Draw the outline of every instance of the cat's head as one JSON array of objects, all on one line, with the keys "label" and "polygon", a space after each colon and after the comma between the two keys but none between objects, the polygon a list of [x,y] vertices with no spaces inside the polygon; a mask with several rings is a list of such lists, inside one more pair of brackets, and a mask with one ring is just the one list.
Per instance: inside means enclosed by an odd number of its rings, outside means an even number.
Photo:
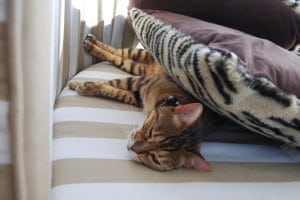
[{"label": "cat's head", "polygon": [[197,138],[192,138],[191,128],[202,114],[203,109],[203,105],[199,103],[192,103],[192,104],[168,106],[161,106],[149,113],[144,122],[143,125],[133,132],[129,139],[128,150],[134,155],[134,159],[155,170],[164,171],[183,167],[207,171],[211,171],[211,167],[200,154]]}]

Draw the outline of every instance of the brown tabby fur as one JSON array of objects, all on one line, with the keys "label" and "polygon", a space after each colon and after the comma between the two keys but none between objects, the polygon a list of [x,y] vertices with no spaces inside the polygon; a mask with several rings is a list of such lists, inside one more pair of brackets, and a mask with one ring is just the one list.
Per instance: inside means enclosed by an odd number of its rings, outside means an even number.
[{"label": "brown tabby fur", "polygon": [[111,63],[123,70],[137,76],[123,79],[116,79],[105,82],[87,82],[81,83],[77,81],[70,81],[69,86],[81,95],[98,96],[114,99],[129,104],[143,107],[146,117],[143,125],[133,132],[128,145],[128,149],[135,155],[135,159],[140,162],[153,169],[160,170],[170,170],[184,166],[188,168],[210,171],[211,167],[199,153],[199,146],[203,137],[221,122],[223,118],[213,112],[180,88],[175,82],[165,74],[162,68],[155,60],[149,51],[140,49],[115,49],[99,41],[92,35],[88,35],[84,43],[84,48],[88,53]]}]

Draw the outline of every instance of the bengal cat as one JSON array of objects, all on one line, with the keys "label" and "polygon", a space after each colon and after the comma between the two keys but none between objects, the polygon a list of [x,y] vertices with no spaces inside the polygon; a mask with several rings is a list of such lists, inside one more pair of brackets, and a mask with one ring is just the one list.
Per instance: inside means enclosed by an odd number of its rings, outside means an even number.
[{"label": "bengal cat", "polygon": [[183,167],[207,171],[211,171],[212,168],[199,152],[200,144],[204,136],[221,123],[224,119],[213,112],[180,88],[173,80],[165,74],[162,68],[155,60],[149,51],[140,49],[115,49],[97,40],[95,36],[89,34],[84,42],[84,48],[88,53],[112,64],[127,72],[136,76],[123,79],[116,79],[103,82],[87,82],[69,81],[70,88],[76,90],[80,95],[99,96],[114,99],[132,105],[142,107],[146,116],[144,123],[131,134],[128,145],[128,150],[132,152],[136,160],[153,169],[163,171]]}]

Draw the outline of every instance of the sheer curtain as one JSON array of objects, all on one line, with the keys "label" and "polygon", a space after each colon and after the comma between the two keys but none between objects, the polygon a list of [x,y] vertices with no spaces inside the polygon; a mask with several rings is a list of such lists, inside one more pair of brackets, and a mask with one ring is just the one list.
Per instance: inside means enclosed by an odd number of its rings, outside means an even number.
[{"label": "sheer curtain", "polygon": [[6,48],[7,50],[8,44],[6,38],[7,33],[6,30],[7,23],[6,20],[7,19],[6,12],[6,4],[7,4],[6,0],[0,0],[0,199],[11,200],[13,199],[13,182],[12,184],[13,176],[12,171],[13,169],[11,155],[11,138],[9,130],[9,122],[8,118],[9,108],[9,97],[8,78],[7,57],[7,53]]},{"label": "sheer curtain", "polygon": [[8,0],[8,40],[9,44],[8,53],[10,98],[11,98],[10,116],[12,141],[12,157],[14,169],[14,193],[17,199],[28,200],[43,199],[47,199],[49,190],[51,183],[50,146],[52,110],[51,107],[53,96],[51,91],[53,79],[53,69],[54,65],[53,58],[55,53],[54,49],[55,43],[55,26],[56,1],[22,0]]},{"label": "sheer curtain", "polygon": [[51,184],[51,161],[52,121],[53,107],[57,96],[70,78],[80,70],[98,61],[84,53],[82,49],[82,43],[87,33],[93,33],[101,40],[115,47],[129,47],[135,43],[134,35],[127,22],[127,0],[50,0],[46,1],[36,0],[8,0],[8,9],[8,58],[10,102],[10,125],[12,140],[12,156],[14,179],[14,192],[17,200],[40,200],[49,199]]},{"label": "sheer curtain", "polygon": [[56,65],[58,67],[56,73],[56,82],[57,80],[56,94],[58,94],[66,83],[68,79],[87,66],[98,61],[96,59],[84,53],[82,46],[85,37],[89,32],[95,35],[102,41],[117,48],[132,46],[135,41],[133,36],[133,32],[130,27],[126,18],[127,14],[127,10],[128,0],[91,0],[87,1],[77,0],[65,0],[60,3],[59,16],[60,26],[56,36],[59,43],[57,51],[59,53]]}]

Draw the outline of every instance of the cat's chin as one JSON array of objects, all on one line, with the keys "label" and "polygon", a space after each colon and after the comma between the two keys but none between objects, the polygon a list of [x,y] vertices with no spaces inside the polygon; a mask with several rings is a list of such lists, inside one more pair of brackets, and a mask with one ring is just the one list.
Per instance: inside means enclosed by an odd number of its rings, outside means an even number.
[{"label": "cat's chin", "polygon": [[134,139],[133,139],[135,131],[133,131],[130,135],[129,133],[128,139],[127,150],[129,151],[129,155],[131,159],[136,161],[138,162],[142,162],[138,160],[137,155],[136,153],[131,150],[131,149],[134,144]]},{"label": "cat's chin", "polygon": [[130,159],[134,160],[135,161],[140,162],[142,161],[138,160],[137,154],[131,150],[132,144],[133,146],[132,141],[129,140],[127,147],[129,154]]},{"label": "cat's chin", "polygon": [[141,162],[139,159],[138,161],[137,154],[130,150],[129,151],[129,155],[130,159],[135,160],[133,161]]}]

